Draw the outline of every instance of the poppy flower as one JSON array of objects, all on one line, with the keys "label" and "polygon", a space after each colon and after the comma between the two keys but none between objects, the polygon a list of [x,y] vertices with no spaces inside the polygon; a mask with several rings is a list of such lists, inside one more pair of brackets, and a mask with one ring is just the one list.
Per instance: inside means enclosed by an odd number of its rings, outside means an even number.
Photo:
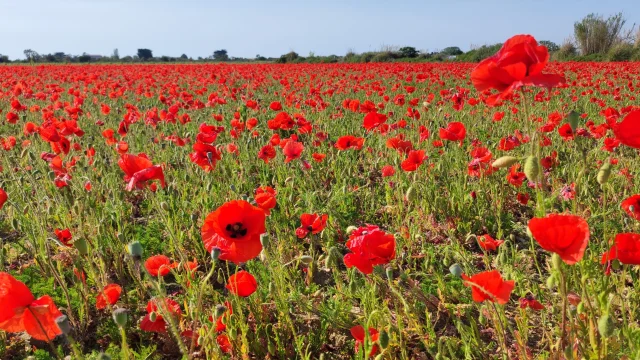
[{"label": "poppy flower", "polygon": [[264,210],[245,201],[241,200],[234,200],[224,204],[207,216],[201,229],[201,234],[206,249],[210,252],[216,247],[221,250],[220,259],[237,263],[245,262],[258,256],[262,248],[260,241],[260,235],[266,231],[265,223],[266,217]]},{"label": "poppy flower", "polygon": [[6,191],[1,188],[0,189],[0,210],[1,210],[8,199],[8,195],[7,195]]},{"label": "poppy flower", "polygon": [[401,162],[401,167],[404,171],[409,172],[417,170],[427,158],[424,150],[411,150],[408,154],[406,159]]},{"label": "poppy flower", "polygon": [[355,267],[364,274],[371,274],[373,271],[373,266],[386,264],[395,258],[396,248],[395,238],[393,234],[386,233],[374,225],[369,225],[359,228],[351,233],[350,237],[346,244],[351,253],[344,255],[344,263],[348,268]]},{"label": "poppy flower", "polygon": [[319,163],[323,161],[325,159],[326,155],[327,154],[317,153],[313,153],[312,156],[313,160]]},{"label": "poppy flower", "polygon": [[104,287],[101,293],[99,293],[96,299],[96,307],[98,310],[103,309],[107,307],[107,303],[110,305],[114,305],[118,300],[121,294],[122,290],[121,286],[117,284],[109,284]]},{"label": "poppy flower", "polygon": [[56,336],[62,334],[55,320],[63,314],[58,310],[51,297],[44,295],[36,300],[25,284],[19,281],[9,274],[4,272],[0,272],[0,330],[13,333],[20,332],[26,332],[35,339],[43,341],[52,341]]},{"label": "poppy flower", "polygon": [[501,240],[496,240],[492,238],[489,234],[485,234],[485,235],[478,236],[477,239],[479,246],[483,249],[489,251],[494,251],[505,241]]},{"label": "poppy flower", "polygon": [[163,189],[166,185],[163,171],[161,166],[154,166],[152,162],[145,157],[128,154],[123,154],[119,160],[118,164],[125,174],[124,179],[128,183],[126,187],[126,191],[131,191],[135,188],[141,189],[145,187],[147,181],[154,180],[159,180]]},{"label": "poppy flower", "polygon": [[54,229],[55,234],[59,241],[64,245],[71,248],[72,244],[70,242],[72,238],[72,234],[68,228],[63,230],[59,229]]},{"label": "poppy flower", "polygon": [[232,352],[232,345],[227,335],[223,334],[221,334],[216,337],[216,341],[222,352],[228,354]]},{"label": "poppy flower", "polygon": [[640,149],[640,110],[635,110],[626,115],[622,122],[614,126],[613,130],[616,137],[621,143],[628,146],[633,148]]},{"label": "poppy flower", "polygon": [[502,305],[506,304],[509,300],[510,295],[516,283],[512,280],[505,281],[497,270],[493,270],[476,274],[470,277],[463,274],[462,276],[465,286],[470,286],[472,289],[472,299],[476,302],[482,302],[486,301],[495,302]]},{"label": "poppy flower", "polygon": [[226,287],[230,292],[238,296],[243,297],[248,297],[256,291],[258,285],[256,279],[249,272],[242,270],[229,277]]},{"label": "poppy flower", "polygon": [[150,257],[145,261],[144,265],[146,269],[151,275],[155,277],[162,276],[166,276],[172,269],[177,267],[179,263],[173,262],[165,255],[156,255]]},{"label": "poppy flower", "polygon": [[364,138],[359,138],[352,135],[347,135],[339,138],[335,144],[335,146],[337,149],[342,151],[351,149],[358,150],[362,148],[364,142]]},{"label": "poppy flower", "polygon": [[272,101],[269,107],[269,108],[274,111],[278,111],[282,110],[282,106],[280,102],[276,101]]},{"label": "poppy flower", "polygon": [[268,215],[270,214],[270,210],[276,206],[276,191],[272,187],[268,186],[262,186],[257,188],[255,192],[254,199],[257,206],[264,210],[265,214]]},{"label": "poppy flower", "polygon": [[192,148],[193,152],[188,155],[191,161],[199,166],[206,172],[208,172],[215,169],[216,163],[221,160],[221,153],[215,146],[200,142],[194,143]]},{"label": "poppy flower", "polygon": [[440,139],[445,140],[454,141],[458,141],[462,142],[466,136],[466,129],[464,125],[460,122],[449,122],[446,128],[439,128],[439,135]]},{"label": "poppy flower", "polygon": [[520,308],[524,309],[526,308],[530,308],[537,311],[542,310],[544,309],[544,305],[543,305],[530,294],[529,294],[525,297],[519,298]]},{"label": "poppy flower", "polygon": [[292,140],[288,140],[282,149],[285,156],[286,157],[285,162],[286,163],[299,158],[304,149],[304,145],[302,143]]},{"label": "poppy flower", "polygon": [[[158,313],[160,311],[173,317],[179,317],[182,313],[179,304],[173,300],[168,298],[165,298],[162,304],[158,302],[161,300],[153,299],[148,302],[146,309],[147,313],[143,318],[140,324],[140,329],[147,332],[167,333],[166,325],[166,321],[162,315]],[[158,307],[159,305],[163,307],[160,310]]]},{"label": "poppy flower", "polygon": [[320,233],[326,226],[328,215],[324,214],[323,215],[315,214],[302,214],[300,218],[301,226],[296,230],[296,234],[298,238],[302,238],[306,237],[309,233],[316,234]]},{"label": "poppy flower", "polygon": [[640,234],[632,233],[622,233],[616,235],[613,245],[608,252],[604,253],[601,260],[602,265],[616,259],[623,264],[636,265],[640,265]]},{"label": "poppy flower", "polygon": [[386,165],[382,167],[381,172],[382,176],[385,177],[393,176],[395,174],[395,170],[393,166],[389,165]]},{"label": "poppy flower", "polygon": [[513,164],[515,165],[511,166],[509,172],[506,177],[507,181],[511,184],[517,187],[521,186],[526,178],[526,176],[524,172],[522,172],[518,171],[520,167],[520,164]]},{"label": "poppy flower", "polygon": [[563,261],[568,265],[572,265],[581,260],[583,256],[589,240],[589,228],[587,222],[579,216],[571,215],[550,214],[543,218],[534,218],[529,221],[528,225],[533,237],[543,249],[558,254]]},{"label": "poppy flower", "polygon": [[365,115],[363,122],[363,126],[367,131],[371,131],[376,128],[383,124],[387,121],[387,116],[383,114],[380,114],[376,112],[370,112]]},{"label": "poppy flower", "polygon": [[[360,347],[363,347],[365,343],[365,331],[363,326],[357,325],[350,329],[351,334],[355,340],[356,349],[356,353],[359,351]],[[373,328],[369,328],[369,340],[374,343],[378,341],[379,337],[379,332]],[[379,351],[378,344],[374,344],[369,354],[370,358],[375,356]]]},{"label": "poppy flower", "polygon": [[532,35],[516,35],[506,41],[497,53],[479,63],[472,72],[471,80],[475,88],[479,91],[494,89],[501,93],[492,96],[487,99],[487,104],[494,105],[501,99],[523,86],[535,86],[551,88],[565,81],[563,76],[552,74],[543,74],[542,71],[549,60],[548,48],[539,44]]},{"label": "poppy flower", "polygon": [[[622,201],[621,204],[622,209],[630,216],[637,220],[640,220],[640,194],[636,194]],[[1,198],[0,201],[1,204]]]},{"label": "poppy flower", "polygon": [[275,158],[276,154],[275,148],[271,145],[270,144],[263,146],[260,150],[257,157],[259,158],[265,162],[265,164],[268,164],[271,159]]}]

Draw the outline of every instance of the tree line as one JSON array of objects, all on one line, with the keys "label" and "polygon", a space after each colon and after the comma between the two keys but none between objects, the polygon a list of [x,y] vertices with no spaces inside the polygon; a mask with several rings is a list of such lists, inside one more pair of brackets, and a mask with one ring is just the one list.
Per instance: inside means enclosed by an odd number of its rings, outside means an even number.
[{"label": "tree line", "polygon": [[[42,54],[30,49],[24,50],[25,60],[17,60],[13,62],[42,63],[74,63],[107,62],[135,63],[140,62],[265,62],[288,63],[333,63],[392,62],[396,61],[407,62],[443,62],[447,61],[478,62],[494,54],[501,48],[502,43],[472,47],[470,51],[464,52],[457,46],[451,46],[438,51],[420,51],[411,46],[398,47],[386,46],[378,51],[372,51],[359,54],[349,50],[344,56],[333,55],[319,56],[312,53],[305,57],[293,51],[276,58],[265,57],[258,54],[255,58],[231,57],[225,49],[215,50],[210,56],[193,58],[183,54],[179,57],[164,56],[154,57],[152,49],[140,48],[135,55],[120,57],[116,48],[110,56],[94,55],[84,53],[80,55],[71,55],[60,52],[49,54]],[[539,41],[548,48],[553,60],[562,61],[640,61],[640,29],[636,29],[635,24],[628,28],[626,19],[622,13],[617,13],[606,18],[598,14],[590,14],[574,24],[574,34],[559,45],[551,41]],[[0,63],[11,62],[8,56],[0,54]]]}]

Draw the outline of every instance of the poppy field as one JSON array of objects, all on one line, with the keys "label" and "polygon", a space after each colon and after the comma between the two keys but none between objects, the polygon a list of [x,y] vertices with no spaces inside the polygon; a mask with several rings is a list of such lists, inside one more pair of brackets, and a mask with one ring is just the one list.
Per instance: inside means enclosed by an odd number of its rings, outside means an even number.
[{"label": "poppy field", "polygon": [[595,63],[549,62],[549,52],[531,36],[519,35],[507,40],[498,53],[478,64],[462,63],[78,65],[0,66],[0,358],[83,359],[634,359],[640,357],[640,188],[636,183],[640,134],[640,63]]}]

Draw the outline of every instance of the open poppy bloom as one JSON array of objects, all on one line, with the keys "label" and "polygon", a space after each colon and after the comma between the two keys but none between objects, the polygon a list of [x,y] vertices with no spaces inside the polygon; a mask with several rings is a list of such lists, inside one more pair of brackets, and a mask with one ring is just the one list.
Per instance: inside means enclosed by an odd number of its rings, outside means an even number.
[{"label": "open poppy bloom", "polygon": [[633,148],[640,149],[640,110],[635,110],[626,115],[622,122],[614,126],[613,130],[616,137],[621,143],[628,146]]},{"label": "open poppy bloom", "polygon": [[640,234],[632,233],[622,233],[615,236],[614,244],[609,251],[603,254],[601,261],[602,265],[606,263],[616,259],[623,264],[636,265],[640,265]]},{"label": "open poppy bloom", "polygon": [[227,335],[223,334],[221,334],[217,336],[216,341],[222,352],[228,354],[232,352],[232,345]]},{"label": "open poppy bloom", "polygon": [[622,209],[630,216],[637,220],[640,220],[640,195],[636,194],[622,201],[621,204]]},{"label": "open poppy bloom", "polygon": [[489,251],[494,251],[505,241],[501,240],[496,240],[492,238],[489,234],[485,234],[485,235],[478,236],[477,239],[479,246],[483,249]]},{"label": "open poppy bloom", "polygon": [[0,330],[8,332],[26,332],[35,339],[43,341],[52,341],[56,336],[62,334],[55,320],[63,314],[58,310],[51,297],[47,295],[41,297],[36,300],[25,284],[19,281],[9,274],[4,272],[0,272]]},{"label": "open poppy bloom", "polygon": [[121,286],[117,284],[110,284],[105,286],[101,293],[99,293],[96,299],[96,308],[99,310],[106,308],[107,304],[114,305],[118,301],[121,294],[122,290]]},{"label": "open poppy bloom", "polygon": [[352,232],[346,245],[352,252],[344,256],[344,263],[348,268],[355,267],[364,274],[371,274],[373,271],[373,266],[386,264],[395,258],[396,247],[394,235],[386,233],[374,225],[367,225]]},{"label": "open poppy bloom", "polygon": [[188,155],[191,161],[201,167],[205,172],[209,172],[215,168],[217,161],[221,160],[221,154],[215,146],[200,142],[193,143],[193,152]]},{"label": "open poppy bloom", "polygon": [[552,74],[543,74],[542,71],[549,60],[548,48],[539,44],[532,35],[516,35],[505,42],[500,50],[494,55],[482,61],[476,66],[471,75],[471,80],[477,91],[483,91],[489,89],[495,89],[501,93],[489,97],[486,101],[488,105],[494,105],[500,100],[523,86],[534,86],[550,88],[554,87],[566,81],[563,76]]},{"label": "open poppy bloom", "polygon": [[[167,333],[166,322],[163,316],[158,313],[160,311],[174,317],[179,317],[181,314],[181,310],[179,304],[173,300],[166,297],[163,302],[154,298],[148,302],[146,309],[147,313],[143,318],[140,324],[140,329],[148,332]],[[163,307],[160,309],[157,307],[159,306]]]},{"label": "open poppy bloom", "polygon": [[267,164],[268,164],[270,160],[276,157],[276,151],[274,147],[272,145],[268,144],[268,145],[263,146],[260,150],[258,154],[258,158],[262,160]]},{"label": "open poppy bloom", "polygon": [[149,257],[145,262],[144,265],[146,269],[151,275],[155,277],[162,276],[166,276],[172,270],[170,269],[176,268],[179,264],[175,262],[172,263],[168,257],[164,255],[157,255]]},{"label": "open poppy bloom", "polygon": [[588,243],[590,234],[587,222],[579,216],[551,214],[543,218],[534,218],[529,221],[528,226],[534,238],[543,249],[558,254],[563,261],[568,265],[572,265],[581,260]]},{"label": "open poppy bloom", "polygon": [[505,281],[497,270],[492,270],[479,273],[469,277],[463,274],[462,276],[465,286],[470,286],[472,289],[472,299],[476,302],[482,302],[486,301],[495,302],[502,305],[506,304],[509,300],[510,295],[516,283],[512,280]]},{"label": "open poppy bloom", "polygon": [[387,121],[387,117],[386,115],[375,112],[370,112],[365,115],[363,122],[363,126],[367,131],[371,131],[383,124]]},{"label": "open poppy bloom", "polygon": [[1,187],[0,190],[0,210],[1,210],[8,199],[8,196],[6,192]]},{"label": "open poppy bloom", "polygon": [[300,158],[301,154],[304,150],[304,146],[302,143],[292,140],[290,140],[282,147],[283,153],[285,156],[285,164],[293,160]]},{"label": "open poppy bloom", "polygon": [[329,216],[325,214],[321,215],[317,214],[302,214],[300,218],[301,226],[296,230],[296,234],[298,238],[302,238],[306,237],[309,233],[316,234],[320,233],[326,226],[326,222],[328,217]]},{"label": "open poppy bloom", "polygon": [[69,229],[68,228],[63,230],[59,229],[54,229],[55,234],[59,241],[64,245],[68,247],[72,247],[71,238],[72,240],[72,235]]},{"label": "open poppy bloom", "polygon": [[458,141],[462,142],[466,136],[466,129],[464,125],[460,122],[449,122],[446,128],[439,128],[439,135],[440,139],[444,140],[453,141]]},{"label": "open poppy bloom", "polygon": [[[355,340],[356,349],[356,353],[359,351],[360,347],[363,347],[365,343],[365,331],[363,326],[357,325],[350,329],[351,334]],[[373,328],[369,328],[369,338],[370,342],[374,343],[378,341],[379,337],[379,332]],[[369,356],[370,358],[375,356],[379,351],[378,344],[374,344],[371,349]]]},{"label": "open poppy bloom", "polygon": [[270,210],[276,206],[276,191],[272,187],[268,186],[262,186],[257,188],[255,192],[254,199],[257,206],[263,209],[266,215],[270,215]]},{"label": "open poppy bloom", "polygon": [[417,170],[428,157],[425,154],[425,150],[410,150],[408,154],[406,159],[402,161],[401,166],[404,171],[409,172]]},{"label": "open poppy bloom", "polygon": [[352,135],[347,135],[339,138],[335,144],[335,146],[337,149],[342,151],[351,149],[358,150],[362,148],[364,142],[364,138],[356,137]]},{"label": "open poppy bloom", "polygon": [[125,172],[124,180],[128,183],[126,187],[126,191],[132,191],[134,188],[141,189],[145,188],[147,181],[154,180],[159,180],[163,189],[166,185],[163,171],[161,166],[154,165],[150,160],[145,157],[128,154],[123,154],[118,162],[119,167]]},{"label": "open poppy bloom", "polygon": [[233,262],[237,264],[247,261],[254,258],[259,255],[262,248],[260,241],[260,235],[266,231],[265,223],[266,215],[263,209],[252,205],[246,201],[242,200],[234,200],[224,204],[207,216],[201,229],[201,235],[206,249],[210,252],[216,247],[220,249],[220,259]]},{"label": "open poppy bloom", "polygon": [[520,298],[519,302],[520,304],[520,308],[524,309],[526,308],[530,308],[537,311],[542,310],[544,309],[544,305],[543,305],[530,294],[529,293],[526,297]]},{"label": "open poppy bloom", "polygon": [[238,296],[243,297],[248,297],[256,291],[258,285],[256,280],[253,275],[252,275],[246,271],[242,270],[229,277],[226,287],[230,292]]}]

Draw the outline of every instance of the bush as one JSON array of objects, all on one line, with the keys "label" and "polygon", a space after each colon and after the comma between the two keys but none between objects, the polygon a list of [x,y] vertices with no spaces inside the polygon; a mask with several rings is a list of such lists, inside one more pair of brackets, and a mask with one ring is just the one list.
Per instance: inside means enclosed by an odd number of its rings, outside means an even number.
[{"label": "bush", "polygon": [[630,61],[635,54],[635,50],[632,44],[626,43],[621,43],[612,47],[608,53],[608,60],[617,62],[622,61]]},{"label": "bush", "polygon": [[487,58],[492,56],[498,52],[502,46],[502,43],[491,45],[484,45],[478,48],[472,50],[464,54],[460,55],[456,57],[456,61],[467,62],[479,62]]},{"label": "bush", "polygon": [[565,61],[571,60],[572,59],[576,57],[577,53],[577,49],[573,42],[567,41],[560,47],[558,51],[554,53],[554,60]]},{"label": "bush", "polygon": [[379,63],[382,62],[390,62],[394,60],[394,56],[392,52],[387,51],[385,52],[381,52],[376,54],[371,60],[371,62]]},{"label": "bush", "polygon": [[371,52],[367,52],[360,55],[360,62],[369,63],[367,62],[372,62],[374,57],[376,56],[376,54]]}]

